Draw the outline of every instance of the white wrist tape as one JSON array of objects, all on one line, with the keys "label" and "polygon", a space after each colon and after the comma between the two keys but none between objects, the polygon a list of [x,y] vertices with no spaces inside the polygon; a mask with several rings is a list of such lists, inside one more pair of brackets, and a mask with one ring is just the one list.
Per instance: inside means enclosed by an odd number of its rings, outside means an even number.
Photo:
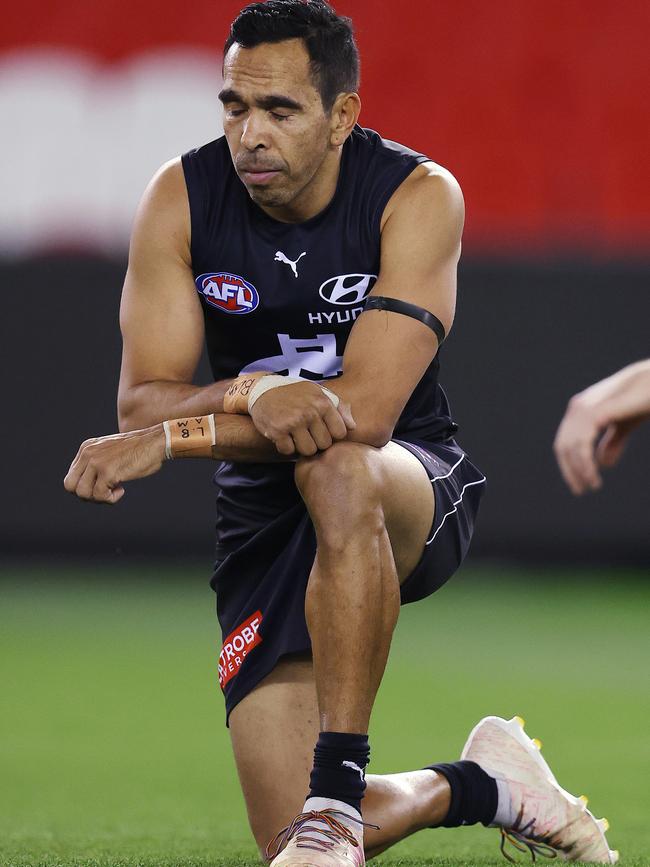
[{"label": "white wrist tape", "polygon": [[171,437],[170,424],[168,420],[163,421],[163,426],[165,437],[165,460],[172,460],[173,458],[171,450]]},{"label": "white wrist tape", "polygon": [[340,401],[340,397],[324,386],[319,384],[322,391],[330,400],[333,404],[335,408],[338,408]]},{"label": "white wrist tape", "polygon": [[[249,414],[255,403],[265,392],[274,388],[301,382],[310,381],[299,377],[295,377],[272,374],[263,377],[257,381],[251,390],[248,400],[248,408]],[[322,390],[331,401],[336,408],[339,404],[339,397],[316,381],[314,384],[319,385]]]}]

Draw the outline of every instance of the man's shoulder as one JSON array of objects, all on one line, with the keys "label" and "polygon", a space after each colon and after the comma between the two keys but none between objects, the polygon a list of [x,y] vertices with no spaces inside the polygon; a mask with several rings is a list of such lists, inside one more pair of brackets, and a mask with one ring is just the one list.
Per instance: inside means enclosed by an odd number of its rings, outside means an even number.
[{"label": "man's shoulder", "polygon": [[377,131],[357,125],[354,129],[350,138],[353,150],[367,157],[370,153],[379,160],[401,164],[405,161],[412,161],[416,164],[430,160],[426,155],[399,142],[384,137]]},{"label": "man's shoulder", "polygon": [[387,204],[383,215],[382,228],[393,215],[399,215],[400,221],[404,218],[421,227],[439,228],[447,224],[451,227],[458,226],[462,227],[464,220],[464,199],[460,185],[452,173],[442,166],[432,161],[426,161],[419,165],[397,188]]},{"label": "man's shoulder", "polygon": [[194,148],[168,161],[161,166],[154,175],[149,186],[149,191],[162,198],[185,199],[186,195],[186,188],[193,178],[226,168],[231,163],[225,137],[222,136],[214,140]]},{"label": "man's shoulder", "polygon": [[362,180],[364,186],[375,184],[382,186],[392,185],[392,192],[382,212],[381,228],[395,210],[429,214],[435,219],[463,211],[463,197],[459,183],[448,169],[432,160],[428,155],[393,140],[384,138],[376,131],[368,128],[356,127],[351,138],[353,151],[356,156],[356,161],[365,176]]},{"label": "man's shoulder", "polygon": [[221,136],[216,139],[188,150],[179,158],[185,173],[198,170],[211,170],[222,171],[230,167],[231,163],[230,154],[225,136]]}]

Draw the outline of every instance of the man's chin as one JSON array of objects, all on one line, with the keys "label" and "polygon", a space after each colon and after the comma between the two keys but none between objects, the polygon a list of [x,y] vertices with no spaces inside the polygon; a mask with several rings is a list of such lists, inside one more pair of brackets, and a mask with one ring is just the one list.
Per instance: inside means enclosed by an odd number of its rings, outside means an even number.
[{"label": "man's chin", "polygon": [[248,187],[248,192],[252,200],[258,205],[266,207],[280,207],[287,204],[290,201],[291,197],[276,190],[274,191],[268,189],[257,187]]}]

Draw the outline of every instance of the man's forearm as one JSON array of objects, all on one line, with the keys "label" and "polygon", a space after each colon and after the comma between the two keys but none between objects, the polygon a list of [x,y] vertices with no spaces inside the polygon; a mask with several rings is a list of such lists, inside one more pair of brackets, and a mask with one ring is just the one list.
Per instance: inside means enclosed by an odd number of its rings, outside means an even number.
[{"label": "man's forearm", "polygon": [[[287,456],[279,453],[272,442],[261,434],[255,427],[249,416],[219,413],[214,415],[216,438],[216,443],[212,450],[212,459],[240,462],[262,463],[295,460],[299,455]],[[174,455],[178,458],[193,457],[192,450]],[[160,426],[161,436],[165,436]]]},{"label": "man's forearm", "polygon": [[129,387],[121,386],[118,396],[118,406],[119,428],[122,432],[146,428],[166,420],[197,415],[223,413],[223,396],[233,380],[229,379],[215,382],[205,386],[196,386],[191,384],[171,381],[151,381]]},{"label": "man's forearm", "polygon": [[650,415],[650,360],[644,360],[630,365],[607,378],[593,385],[577,396],[582,403],[593,406],[595,412],[600,416],[601,425],[629,419],[641,419]]}]

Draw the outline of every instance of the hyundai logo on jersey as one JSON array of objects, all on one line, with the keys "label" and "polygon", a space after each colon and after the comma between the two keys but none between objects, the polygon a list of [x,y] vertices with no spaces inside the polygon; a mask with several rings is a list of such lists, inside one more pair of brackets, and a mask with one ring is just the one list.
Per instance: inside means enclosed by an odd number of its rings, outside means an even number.
[{"label": "hyundai logo on jersey", "polygon": [[319,290],[320,296],[328,302],[339,305],[347,305],[358,304],[367,296],[378,276],[367,274],[348,274],[333,277],[323,283]]},{"label": "hyundai logo on jersey", "polygon": [[245,314],[253,312],[259,306],[259,295],[254,286],[240,276],[222,272],[223,273],[210,273],[201,275],[194,280],[199,292],[209,304],[229,314]]}]

